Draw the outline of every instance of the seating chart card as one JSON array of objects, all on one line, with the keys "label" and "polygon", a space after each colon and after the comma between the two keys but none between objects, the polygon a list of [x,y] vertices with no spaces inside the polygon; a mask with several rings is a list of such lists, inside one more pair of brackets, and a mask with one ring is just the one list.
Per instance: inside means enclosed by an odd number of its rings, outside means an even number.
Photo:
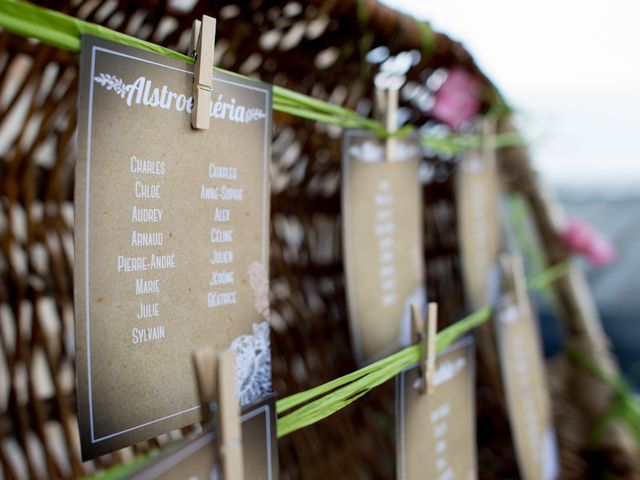
[{"label": "seating chart card", "polygon": [[495,152],[491,147],[484,150],[469,150],[463,153],[457,172],[456,183],[456,197],[462,268],[467,300],[471,309],[481,308],[493,302],[498,293],[499,278],[497,264],[498,255],[500,250],[501,232],[499,205],[500,184],[498,180]]},{"label": "seating chart card", "polygon": [[396,378],[396,395],[397,479],[402,480],[418,480],[422,479],[445,480],[472,480],[477,478],[475,404],[475,350],[472,338],[464,338],[439,355],[436,360],[436,372],[434,378],[434,391],[430,394],[421,394],[414,386],[418,371],[416,367],[406,370]]},{"label": "seating chart card", "polygon": [[422,193],[418,173],[420,150],[415,137],[396,141],[392,161],[385,161],[384,142],[369,131],[347,130],[344,135],[342,172],[343,244],[347,284],[347,296],[353,345],[359,364],[368,363],[391,353],[410,342],[410,303],[416,303],[425,304],[423,249],[422,244]]},{"label": "seating chart card", "polygon": [[214,72],[210,130],[195,131],[191,127],[193,65],[92,37],[83,37],[78,124],[78,156],[76,168],[75,295],[78,407],[83,459],[87,459],[201,420],[191,352],[205,345],[220,351],[232,347],[236,352],[240,404],[245,405],[271,392],[268,311],[269,170],[271,131],[271,91],[268,85]]},{"label": "seating chart card", "polygon": [[[507,402],[507,406],[521,477],[526,480],[554,480],[558,475],[559,463],[549,395],[546,380],[545,365],[537,325],[525,288],[510,288],[501,298],[494,322],[500,364]],[[524,276],[518,282],[523,284]]]},{"label": "seating chart card", "polygon": [[[278,463],[276,429],[275,394],[266,399],[243,409],[241,420],[242,424],[242,440],[244,471],[244,478],[254,480],[278,480]],[[214,451],[214,432],[208,431],[191,440],[186,441],[162,454],[130,476],[127,480],[172,480],[176,479],[193,480],[207,480],[219,478]]]}]

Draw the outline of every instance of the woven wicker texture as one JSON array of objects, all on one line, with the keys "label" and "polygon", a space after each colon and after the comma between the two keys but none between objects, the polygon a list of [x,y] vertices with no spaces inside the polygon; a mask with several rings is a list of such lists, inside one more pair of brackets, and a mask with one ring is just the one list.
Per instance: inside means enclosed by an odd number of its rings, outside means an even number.
[{"label": "woven wicker texture", "polygon": [[[0,34],[0,268],[0,457],[5,478],[69,478],[97,471],[187,433],[187,429],[84,464],[79,459],[74,393],[73,299],[73,178],[78,56],[5,33]],[[416,21],[370,0],[359,3],[352,0],[299,2],[250,1],[242,5],[201,1],[45,1],[40,4],[186,53],[193,20],[205,14],[217,17],[216,65],[370,115],[373,79],[378,67],[365,61],[365,52],[377,46],[387,46],[391,55],[410,50],[417,63],[406,73],[408,85],[423,84],[435,69],[461,66],[486,81],[462,46],[439,34],[434,34],[435,50],[422,57],[424,38]],[[271,284],[274,388],[281,398],[355,370],[349,339],[341,245],[340,194],[340,129],[275,112],[272,169]],[[334,416],[279,441],[282,478],[394,478],[393,385],[385,385]],[[463,308],[452,178],[455,162],[425,158],[434,173],[425,187],[425,245],[429,298],[440,303],[440,328],[462,316]],[[517,478],[508,424],[492,364],[479,362],[478,399],[481,478]],[[419,125],[427,121],[417,97],[404,90],[400,103],[408,122]]]}]

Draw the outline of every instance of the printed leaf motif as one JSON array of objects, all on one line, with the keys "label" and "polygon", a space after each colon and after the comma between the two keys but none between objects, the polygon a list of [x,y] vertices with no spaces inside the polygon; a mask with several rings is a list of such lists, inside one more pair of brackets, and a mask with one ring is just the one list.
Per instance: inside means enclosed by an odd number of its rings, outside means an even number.
[{"label": "printed leaf motif", "polygon": [[124,98],[130,88],[131,85],[125,84],[123,80],[113,75],[102,73],[101,72],[98,76],[94,77],[95,82],[102,86],[108,90],[112,90],[122,98]]},{"label": "printed leaf motif", "polygon": [[251,123],[249,122],[260,120],[265,118],[266,116],[265,112],[262,109],[258,108],[248,108],[246,111],[244,121],[246,123]]}]

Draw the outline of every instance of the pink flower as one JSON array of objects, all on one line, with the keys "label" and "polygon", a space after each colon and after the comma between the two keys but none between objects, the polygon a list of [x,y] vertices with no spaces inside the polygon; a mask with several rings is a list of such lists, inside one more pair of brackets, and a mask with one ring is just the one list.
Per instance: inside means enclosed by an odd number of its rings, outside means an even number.
[{"label": "pink flower", "polygon": [[577,253],[586,253],[593,238],[597,233],[591,226],[579,220],[571,219],[566,225],[560,235],[566,247],[571,251]]},{"label": "pink flower", "polygon": [[481,85],[479,79],[472,75],[462,68],[454,68],[448,74],[446,79],[436,93],[434,106],[432,108],[431,112],[434,117],[455,129],[459,129],[463,123],[470,119],[479,110],[481,103],[479,99],[479,92]]},{"label": "pink flower", "polygon": [[610,241],[591,226],[577,219],[572,219],[566,225],[560,235],[565,247],[572,252],[581,254],[587,258],[594,266],[603,267],[614,261],[617,255],[616,249]]},{"label": "pink flower", "polygon": [[608,265],[614,261],[617,255],[616,249],[610,241],[603,237],[596,237],[586,253],[588,260],[594,265],[598,267],[603,267]]}]

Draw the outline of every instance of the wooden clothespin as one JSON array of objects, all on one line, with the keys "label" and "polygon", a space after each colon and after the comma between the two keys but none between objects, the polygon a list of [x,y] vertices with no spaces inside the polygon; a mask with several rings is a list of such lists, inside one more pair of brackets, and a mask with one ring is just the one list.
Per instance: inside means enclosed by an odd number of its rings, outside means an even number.
[{"label": "wooden clothespin", "polygon": [[216,24],[215,18],[204,15],[201,20],[195,20],[193,24],[191,39],[189,50],[189,55],[195,58],[193,93],[193,98],[194,102],[191,114],[191,124],[194,129],[208,129],[210,124],[210,106],[213,86],[212,75],[214,59]]},{"label": "wooden clothespin", "polygon": [[235,370],[235,352],[228,350],[216,354],[212,348],[204,348],[195,352],[193,357],[200,398],[203,406],[203,418],[213,423],[215,430],[215,439],[216,460],[221,470],[221,477],[225,480],[244,480],[242,442],[239,404],[237,396]]},{"label": "wooden clothespin", "polygon": [[412,304],[412,335],[419,347],[420,351],[420,359],[418,365],[418,379],[416,386],[421,393],[426,393],[431,394],[433,391],[433,380],[435,373],[436,351],[437,317],[437,303],[429,303],[427,307],[427,313],[426,322],[423,317],[418,304]]},{"label": "wooden clothespin", "polygon": [[[396,87],[381,88],[376,86],[375,90],[374,105],[375,116],[385,127],[388,132],[395,132],[397,128],[397,115],[399,99],[399,91]],[[385,140],[385,162],[393,162],[395,158],[395,149],[397,141],[395,137],[387,137]]]}]

